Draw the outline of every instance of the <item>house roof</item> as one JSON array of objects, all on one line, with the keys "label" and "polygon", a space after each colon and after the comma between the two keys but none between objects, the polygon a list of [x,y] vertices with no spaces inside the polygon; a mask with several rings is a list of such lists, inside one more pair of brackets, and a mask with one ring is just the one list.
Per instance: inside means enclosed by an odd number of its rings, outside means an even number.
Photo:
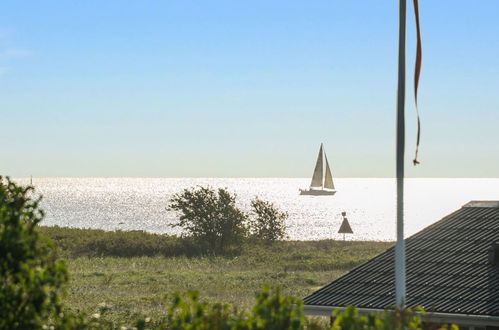
[{"label": "house roof", "polygon": [[[499,242],[499,201],[476,201],[467,204],[458,210],[412,236],[406,240],[406,303],[407,307],[423,306],[425,310],[437,313],[446,313],[491,316],[499,316],[499,266],[489,262],[489,250],[494,242]],[[382,309],[395,305],[394,247],[359,266],[305,298],[305,309],[316,307],[343,307],[350,305],[367,309]]]}]

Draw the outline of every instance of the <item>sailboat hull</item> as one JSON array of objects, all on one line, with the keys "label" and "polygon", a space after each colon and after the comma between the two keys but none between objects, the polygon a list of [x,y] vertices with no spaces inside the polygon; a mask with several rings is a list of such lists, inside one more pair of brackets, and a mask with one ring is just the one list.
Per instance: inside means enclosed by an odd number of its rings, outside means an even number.
[{"label": "sailboat hull", "polygon": [[300,195],[304,195],[321,196],[334,195],[336,192],[336,190],[313,190],[315,189],[304,190],[300,189]]}]

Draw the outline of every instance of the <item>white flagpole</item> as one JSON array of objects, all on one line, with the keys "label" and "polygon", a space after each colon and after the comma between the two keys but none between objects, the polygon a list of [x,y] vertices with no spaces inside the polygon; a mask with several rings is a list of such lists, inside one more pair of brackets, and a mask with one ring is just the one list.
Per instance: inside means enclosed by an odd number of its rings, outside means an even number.
[{"label": "white flagpole", "polygon": [[405,249],[403,221],[404,211],[404,162],[405,140],[405,119],[404,115],[405,97],[405,45],[406,23],[406,0],[399,0],[399,28],[398,63],[398,79],[397,102],[396,146],[396,161],[397,195],[397,210],[396,214],[397,220],[397,240],[395,248],[395,282],[396,306],[401,309],[405,307],[406,283]]}]

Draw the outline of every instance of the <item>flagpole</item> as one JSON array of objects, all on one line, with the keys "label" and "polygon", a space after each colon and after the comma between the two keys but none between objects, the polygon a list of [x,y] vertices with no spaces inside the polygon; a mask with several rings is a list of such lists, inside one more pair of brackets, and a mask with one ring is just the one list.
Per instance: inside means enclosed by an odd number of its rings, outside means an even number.
[{"label": "flagpole", "polygon": [[396,232],[397,236],[397,240],[395,248],[395,284],[396,306],[401,309],[405,307],[406,283],[405,249],[403,221],[404,213],[404,163],[405,141],[405,81],[405,45],[406,23],[406,0],[399,0],[399,33],[398,56],[398,84],[397,97],[396,152],[396,174],[397,196],[397,210],[396,214],[397,222],[397,227]]}]

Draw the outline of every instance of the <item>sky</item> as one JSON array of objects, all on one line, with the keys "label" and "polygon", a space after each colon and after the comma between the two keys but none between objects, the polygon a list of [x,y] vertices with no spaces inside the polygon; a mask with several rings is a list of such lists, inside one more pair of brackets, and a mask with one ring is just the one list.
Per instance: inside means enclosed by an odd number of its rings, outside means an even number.
[{"label": "sky", "polygon": [[[319,145],[323,142],[335,177],[393,177],[395,173],[395,115],[398,5],[396,0],[259,1],[0,1],[0,174],[16,177],[239,177],[311,177]],[[410,177],[499,177],[499,1],[420,0],[420,11],[423,39],[423,65],[420,85],[419,104],[422,120],[421,165],[412,167],[416,122],[412,88],[415,36],[412,1],[408,1],[406,142],[406,174]]]}]

